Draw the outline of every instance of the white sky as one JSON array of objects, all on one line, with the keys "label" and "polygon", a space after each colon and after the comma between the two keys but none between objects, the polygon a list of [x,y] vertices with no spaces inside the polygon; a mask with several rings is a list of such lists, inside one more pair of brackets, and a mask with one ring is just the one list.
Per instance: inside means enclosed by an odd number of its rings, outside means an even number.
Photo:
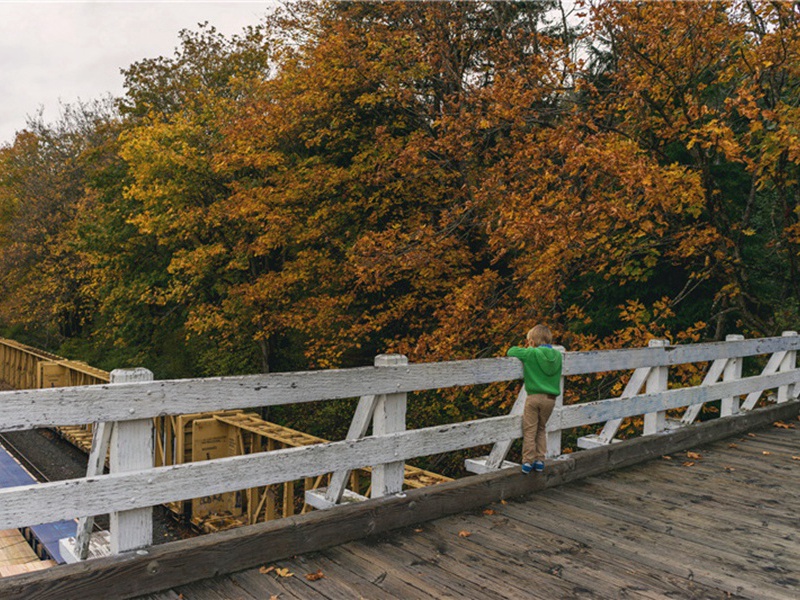
[{"label": "white sky", "polygon": [[52,122],[59,118],[59,101],[67,104],[98,99],[110,94],[118,96],[123,93],[121,69],[144,58],[171,56],[178,43],[178,32],[182,29],[197,29],[197,23],[207,21],[225,35],[239,33],[245,26],[256,24],[268,10],[278,4],[277,0],[247,1],[234,0],[205,2],[189,1],[38,1],[0,0],[0,145],[12,142],[16,132],[24,128],[27,116],[34,115],[43,107],[45,121]]}]

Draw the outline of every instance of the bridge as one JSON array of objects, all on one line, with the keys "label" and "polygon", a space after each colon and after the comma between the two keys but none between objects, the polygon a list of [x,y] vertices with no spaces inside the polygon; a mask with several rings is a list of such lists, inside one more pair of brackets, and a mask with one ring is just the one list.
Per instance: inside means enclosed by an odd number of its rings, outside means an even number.
[{"label": "bridge", "polygon": [[[419,391],[520,380],[523,373],[517,359],[504,358],[413,365],[399,355],[380,355],[372,368],[156,382],[146,369],[114,370],[108,384],[0,392],[0,431],[63,426],[93,426],[93,442],[87,478],[0,489],[0,531],[76,517],[83,532],[89,516],[111,513],[111,555],[0,579],[0,598],[71,598],[148,597],[163,600],[178,598],[521,597],[699,597],[796,598],[800,590],[797,568],[800,549],[796,525],[800,370],[796,368],[797,333],[786,332],[780,337],[747,340],[735,335],[720,343],[679,345],[656,339],[647,348],[564,353],[564,385],[598,373],[618,372],[628,381],[620,397],[567,404],[560,398],[548,425],[548,461],[544,475],[525,475],[505,460],[513,441],[521,435],[522,392],[507,415],[406,431],[405,413],[409,395]],[[357,397],[347,439],[157,467],[153,418],[225,410],[234,410]],[[305,490],[306,503],[319,510],[186,540],[152,545],[152,505],[322,476],[328,485]],[[492,450],[466,461],[472,476],[415,489],[404,485],[406,460],[484,446]],[[347,487],[352,470],[371,468],[370,497]],[[643,417],[643,435],[623,441],[616,440],[624,418]],[[562,436],[577,434],[580,451],[562,455]],[[719,417],[697,423],[703,405],[718,406]],[[103,475],[100,458],[108,447],[111,473]]]}]

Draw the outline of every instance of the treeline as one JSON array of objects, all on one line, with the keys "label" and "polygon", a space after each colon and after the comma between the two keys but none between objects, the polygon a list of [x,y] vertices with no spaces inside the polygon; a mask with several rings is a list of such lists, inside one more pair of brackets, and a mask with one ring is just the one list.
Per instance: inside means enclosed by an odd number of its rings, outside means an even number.
[{"label": "treeline", "polygon": [[800,193],[800,12],[791,2],[601,2],[566,13],[558,2],[300,3],[290,4],[237,36],[225,37],[209,26],[182,32],[174,57],[141,60],[124,70],[126,94],[121,98],[68,108],[55,124],[36,118],[0,151],[0,320],[5,334],[102,367],[147,366],[162,378],[370,364],[378,352],[403,351],[413,362],[499,355],[537,321],[549,322],[569,349],[630,346],[658,335],[680,340],[721,339],[725,334],[770,335],[797,326],[800,309],[798,197]]}]

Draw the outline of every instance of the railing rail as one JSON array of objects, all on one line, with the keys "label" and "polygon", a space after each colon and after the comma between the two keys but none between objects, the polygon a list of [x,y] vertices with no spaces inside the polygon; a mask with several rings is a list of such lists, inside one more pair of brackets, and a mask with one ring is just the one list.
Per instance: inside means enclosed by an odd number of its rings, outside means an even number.
[{"label": "railing rail", "polygon": [[[195,379],[167,380],[139,383],[0,392],[0,432],[70,424],[77,425],[101,421],[122,421],[199,412],[271,406],[366,396],[430,390],[517,380],[522,378],[521,362],[514,358],[483,359],[377,367]],[[800,336],[691,345],[565,353],[564,376],[569,376],[709,361],[721,359],[800,350]]]},{"label": "railing rail", "polygon": [[[107,513],[136,513],[155,504],[367,467],[397,466],[410,459],[490,444],[502,445],[499,466],[512,440],[521,436],[521,417],[518,410],[504,416],[405,431],[405,423],[393,422],[405,414],[405,394],[409,392],[521,379],[521,364],[513,357],[465,361],[408,365],[399,360],[382,360],[378,366],[352,369],[188,380],[127,382],[83,387],[0,392],[0,431],[96,422],[132,422],[125,435],[136,437],[118,445],[118,453],[129,447],[152,448],[151,417],[204,411],[299,403],[320,400],[361,397],[360,406],[370,405],[368,417],[361,412],[351,438],[341,441],[150,469],[134,459],[138,467],[86,478],[0,490],[0,530],[48,521]],[[564,377],[623,370],[664,368],[684,363],[709,362],[716,373],[705,385],[667,390],[666,372],[659,372],[658,386],[648,387],[649,393],[558,407],[547,429],[558,440],[564,429],[639,415],[658,414],[674,408],[699,405],[710,401],[758,395],[765,390],[778,389],[777,400],[782,402],[797,398],[800,375],[795,363],[800,337],[791,331],[779,337],[684,346],[657,346],[639,349],[565,353]],[[736,368],[727,369],[729,377],[716,384],[716,380],[726,367],[717,361],[738,361],[745,356],[775,355],[761,375],[734,380]],[[373,436],[362,438],[369,418],[373,423]],[[125,371],[112,373],[112,381],[125,380]],[[377,417],[392,423],[376,428]],[[137,546],[115,545],[120,552]],[[384,493],[396,492],[388,482]],[[112,537],[128,535],[112,531]]]}]

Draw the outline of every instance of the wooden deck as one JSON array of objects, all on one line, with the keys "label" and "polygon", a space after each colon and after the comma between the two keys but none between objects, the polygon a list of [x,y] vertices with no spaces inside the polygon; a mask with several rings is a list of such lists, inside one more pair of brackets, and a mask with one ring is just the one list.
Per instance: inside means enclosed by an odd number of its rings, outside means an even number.
[{"label": "wooden deck", "polygon": [[[789,428],[774,426],[700,447],[649,462],[542,491],[523,501],[509,501],[391,533],[225,576],[182,586],[171,591],[142,597],[151,600],[377,599],[452,598],[498,599],[513,598],[735,598],[794,599],[800,597],[800,532],[796,518],[800,511],[800,421],[792,421]],[[322,573],[323,577],[311,581],[306,575]]]}]

